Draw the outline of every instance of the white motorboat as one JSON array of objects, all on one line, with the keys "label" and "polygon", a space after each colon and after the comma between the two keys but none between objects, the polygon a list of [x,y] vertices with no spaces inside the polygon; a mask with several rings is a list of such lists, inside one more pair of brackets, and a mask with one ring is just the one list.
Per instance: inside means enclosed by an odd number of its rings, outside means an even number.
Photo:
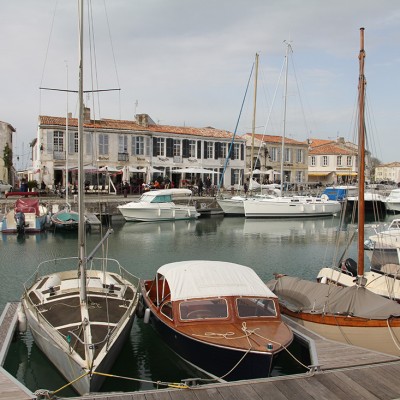
[{"label": "white motorboat", "polygon": [[[164,189],[145,192],[139,199],[137,202],[130,202],[126,204],[117,206],[126,221],[146,221],[181,220],[194,219],[198,218],[199,214],[192,202],[192,191],[188,189],[176,189]],[[185,204],[176,203],[173,201],[185,200]]]}]

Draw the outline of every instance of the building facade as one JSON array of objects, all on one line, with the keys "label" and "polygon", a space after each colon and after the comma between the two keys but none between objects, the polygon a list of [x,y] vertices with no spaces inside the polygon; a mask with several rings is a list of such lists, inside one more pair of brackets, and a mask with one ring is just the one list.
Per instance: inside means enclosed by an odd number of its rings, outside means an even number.
[{"label": "building facade", "polygon": [[13,134],[16,130],[10,123],[0,121],[0,180],[7,183],[13,184],[12,163]]},{"label": "building facade", "polygon": [[382,164],[378,166],[375,167],[375,181],[378,182],[390,182],[399,183],[400,181],[400,162],[391,162],[393,163]]},{"label": "building facade", "polygon": [[[345,142],[344,138],[338,138],[335,140],[308,139],[309,150],[308,157],[309,182],[320,182],[324,184],[338,184],[351,183],[357,181],[358,167],[357,146],[349,142]],[[370,174],[369,169],[367,168],[366,178],[368,181]],[[366,166],[369,162],[369,152],[366,156]]]},{"label": "building facade", "polygon": [[[260,171],[260,179],[264,181],[277,182],[281,182],[281,168],[283,167],[283,182],[294,183],[303,183],[308,181],[308,146],[306,143],[294,140],[286,137],[282,146],[282,136],[254,134],[245,134],[247,150],[246,152],[247,156],[246,160],[247,174],[250,174],[251,169]],[[283,153],[283,165],[282,163],[282,151]]]},{"label": "building facade", "polygon": [[[147,114],[136,115],[135,121],[103,119],[97,120],[90,119],[90,109],[85,107],[84,130],[84,163],[88,173],[100,170],[107,171],[123,171],[114,175],[114,183],[118,184],[123,180],[139,180],[143,181],[154,180],[159,176],[167,177],[173,182],[175,187],[181,186],[183,181],[206,178],[207,173],[192,173],[176,172],[185,168],[195,169],[208,169],[213,184],[228,188],[242,180],[245,168],[246,148],[244,139],[238,137],[233,141],[233,134],[227,131],[215,129],[210,127],[204,128],[181,127],[156,124]],[[33,166],[35,179],[39,182],[43,181],[50,188],[57,185],[65,186],[65,171],[68,167],[68,183],[74,185],[76,181],[76,168],[78,161],[78,120],[68,116],[68,131],[65,117],[39,116],[37,140],[34,146]],[[86,179],[92,179],[91,184],[96,184],[99,177],[99,172]],[[232,148],[228,157],[231,142]]]}]

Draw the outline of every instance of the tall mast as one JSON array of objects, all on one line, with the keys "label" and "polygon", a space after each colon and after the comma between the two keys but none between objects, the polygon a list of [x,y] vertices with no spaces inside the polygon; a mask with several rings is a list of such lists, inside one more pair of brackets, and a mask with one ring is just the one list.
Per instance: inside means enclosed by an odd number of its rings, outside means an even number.
[{"label": "tall mast", "polygon": [[289,50],[291,50],[291,48],[290,43],[286,43],[287,47],[286,49],[285,62],[285,68],[284,99],[284,105],[283,126],[282,144],[281,149],[281,161],[280,178],[281,176],[280,182],[281,180],[280,189],[281,193],[283,193],[283,185],[284,175],[283,177],[284,155],[285,140],[286,132],[286,121],[287,99],[287,95],[288,73],[288,60]]},{"label": "tall mast", "polygon": [[64,184],[66,197],[66,203],[69,208],[69,196],[68,173],[68,167],[69,169],[68,161],[69,139],[69,116],[68,91],[69,87],[68,76],[68,65],[66,62],[66,82],[67,86],[66,97],[66,144],[65,148],[66,152],[65,176]]},{"label": "tall mast", "polygon": [[365,54],[364,47],[364,28],[360,28],[360,42],[359,65],[359,81],[358,90],[359,94],[358,98],[359,110],[358,133],[358,175],[359,179],[358,186],[358,254],[357,283],[361,286],[364,272],[364,234],[365,212],[365,201],[364,197],[365,185],[365,116],[364,118],[365,110],[365,91],[366,81],[364,73]]},{"label": "tall mast", "polygon": [[250,182],[251,184],[253,178],[254,162],[254,138],[255,134],[256,118],[256,109],[257,97],[258,75],[258,71],[259,55],[260,54],[256,53],[255,58],[255,71],[254,90],[253,109],[252,130],[251,154],[250,167]]},{"label": "tall mast", "polygon": [[79,77],[78,98],[79,104],[78,127],[78,201],[79,224],[78,233],[78,246],[80,277],[81,284],[80,287],[80,297],[81,303],[86,303],[86,271],[85,248],[85,231],[84,208],[84,176],[83,153],[83,118],[84,120],[83,109],[83,0],[79,0]]}]

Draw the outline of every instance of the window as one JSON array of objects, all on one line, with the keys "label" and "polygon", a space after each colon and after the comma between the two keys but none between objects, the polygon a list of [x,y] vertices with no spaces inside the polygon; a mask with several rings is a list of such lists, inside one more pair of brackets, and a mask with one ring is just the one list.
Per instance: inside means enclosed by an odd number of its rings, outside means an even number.
[{"label": "window", "polygon": [[352,156],[347,156],[347,166],[352,166]]},{"label": "window", "polygon": [[236,301],[238,315],[243,318],[248,317],[276,317],[277,313],[275,303],[272,299],[264,298],[238,298]]},{"label": "window", "polygon": [[285,148],[284,151],[284,162],[289,162],[290,164],[291,160],[291,149],[287,148]]},{"label": "window", "polygon": [[54,131],[53,140],[53,148],[54,152],[63,152],[64,150],[64,133],[60,131]]},{"label": "window", "polygon": [[302,171],[296,171],[296,182],[303,182],[303,175]]},{"label": "window", "polygon": [[210,319],[216,319],[227,318],[228,314],[227,304],[225,299],[217,298],[202,300],[190,300],[181,302],[179,306],[180,312],[180,316],[181,320],[187,320]]},{"label": "window", "polygon": [[196,141],[194,140],[189,140],[189,157],[197,158],[196,157]]},{"label": "window", "polygon": [[132,147],[131,149],[132,155],[144,155],[144,137],[140,136],[136,137],[132,137]]},{"label": "window", "polygon": [[174,139],[173,142],[173,156],[181,156],[182,152],[181,151],[181,140]]},{"label": "window", "polygon": [[118,153],[127,153],[128,151],[128,136],[126,135],[119,135],[118,140]]},{"label": "window", "polygon": [[237,160],[238,159],[240,159],[240,146],[241,148],[240,144],[234,144],[233,151],[234,158],[233,156],[233,158]]},{"label": "window", "polygon": [[220,156],[222,158],[226,158],[227,156],[227,144],[225,143],[221,143],[221,148],[220,146],[221,151]]},{"label": "window", "polygon": [[108,134],[99,134],[99,155],[108,155],[109,153],[109,138]]},{"label": "window", "polygon": [[165,156],[165,147],[166,145],[165,138],[156,138],[156,154],[153,155],[156,156]]},{"label": "window", "polygon": [[310,161],[311,166],[316,166],[316,157],[315,156],[311,156],[311,163]]},{"label": "window", "polygon": [[301,149],[297,149],[296,152],[296,162],[298,163],[302,163],[303,161],[303,150]]},{"label": "window", "polygon": [[322,166],[328,166],[328,156],[323,156],[322,159]]},{"label": "window", "polygon": [[214,143],[212,142],[207,142],[207,158],[213,158],[214,154]]},{"label": "window", "polygon": [[338,156],[337,157],[337,166],[341,167],[342,165],[342,156],[340,155]]},{"label": "window", "polygon": [[161,306],[160,312],[168,318],[172,320],[173,320],[173,316],[172,305],[171,301],[169,301],[167,302]]},{"label": "window", "polygon": [[232,170],[233,176],[233,184],[239,184],[241,181],[240,176],[241,178],[240,172],[242,171],[238,169],[234,169]]}]

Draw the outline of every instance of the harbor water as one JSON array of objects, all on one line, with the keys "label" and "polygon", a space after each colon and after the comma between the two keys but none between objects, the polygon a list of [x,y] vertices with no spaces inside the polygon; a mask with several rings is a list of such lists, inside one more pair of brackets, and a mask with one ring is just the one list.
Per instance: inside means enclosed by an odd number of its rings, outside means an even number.
[{"label": "harbor water", "polygon": [[[196,259],[216,260],[234,262],[252,267],[264,282],[273,279],[273,273],[282,273],[296,276],[313,281],[321,267],[335,264],[344,251],[353,226],[349,223],[342,223],[339,217],[292,220],[279,219],[275,220],[218,217],[192,221],[139,223],[125,223],[121,220],[113,220],[113,233],[109,239],[108,257],[117,259],[129,271],[140,278],[151,278],[162,264],[181,260]],[[151,327],[136,319],[130,336],[111,373],[132,379],[108,378],[103,386],[102,391],[127,391],[151,389],[158,386],[154,382],[179,382],[183,379],[203,377],[197,370],[187,364],[166,347],[162,340]],[[75,233],[45,232],[40,234],[24,236],[1,235],[1,260],[0,305],[2,310],[7,302],[19,300],[25,282],[34,272],[38,264],[42,261],[59,257],[76,256],[78,251],[77,238]],[[4,368],[31,390],[43,389],[56,390],[66,383],[34,343],[29,332],[17,337],[12,343]],[[274,369],[273,375],[284,375],[305,371],[302,367],[286,354],[282,356]],[[88,233],[87,244],[89,253],[99,241],[102,232],[93,231]],[[356,258],[355,241],[348,249],[348,257]],[[68,388],[61,392],[59,396],[71,396],[76,394]],[[366,226],[366,235],[373,234],[372,227]],[[295,347],[293,351],[301,356],[302,350]]]}]

